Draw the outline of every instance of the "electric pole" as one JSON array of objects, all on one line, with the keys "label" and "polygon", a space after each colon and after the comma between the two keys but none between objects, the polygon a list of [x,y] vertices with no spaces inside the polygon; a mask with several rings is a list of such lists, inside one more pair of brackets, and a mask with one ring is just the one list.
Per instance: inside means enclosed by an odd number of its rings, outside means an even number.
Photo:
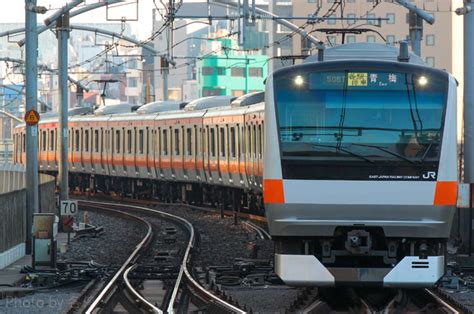
[{"label": "electric pole", "polygon": [[69,26],[69,13],[67,12],[58,17],[56,31],[58,42],[58,74],[60,103],[59,110],[59,123],[57,139],[57,144],[59,147],[59,156],[58,173],[59,189],[60,193],[59,197],[60,203],[63,201],[68,200],[68,106],[69,101],[68,84],[68,50]]},{"label": "electric pole", "polygon": [[[39,203],[39,192],[38,142],[38,125],[27,125],[26,126],[26,205],[26,254],[31,254],[32,248],[32,229],[33,213],[40,212]],[[25,59],[26,95],[26,106],[25,111],[28,112],[32,110],[37,112],[37,80],[38,68],[37,64],[38,50],[37,15],[37,0],[25,0],[25,19],[26,55]]]}]

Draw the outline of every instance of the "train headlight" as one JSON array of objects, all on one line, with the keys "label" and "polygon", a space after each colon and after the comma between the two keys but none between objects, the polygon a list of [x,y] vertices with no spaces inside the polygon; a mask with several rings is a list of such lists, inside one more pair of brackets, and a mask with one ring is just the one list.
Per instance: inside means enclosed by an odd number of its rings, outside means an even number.
[{"label": "train headlight", "polygon": [[425,76],[421,76],[418,81],[419,85],[424,86],[428,84],[428,80]]},{"label": "train headlight", "polygon": [[295,85],[300,86],[302,86],[304,84],[304,80],[302,76],[300,75],[299,75],[295,77],[294,81]]}]

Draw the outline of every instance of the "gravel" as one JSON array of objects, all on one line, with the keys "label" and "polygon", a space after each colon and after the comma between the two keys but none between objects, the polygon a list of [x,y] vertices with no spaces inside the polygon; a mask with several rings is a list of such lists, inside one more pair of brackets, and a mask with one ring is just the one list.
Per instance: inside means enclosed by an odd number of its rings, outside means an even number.
[{"label": "gravel", "polygon": [[[273,260],[273,241],[259,239],[254,231],[245,228],[243,224],[234,225],[233,218],[228,217],[221,219],[220,214],[179,206],[162,206],[156,205],[156,209],[177,215],[186,219],[192,223],[200,238],[199,251],[194,253],[194,267],[207,270],[209,266],[233,266],[235,258],[255,258],[265,260]],[[301,289],[284,286],[265,286],[255,287],[235,286],[231,287],[223,286],[224,292],[238,302],[240,307],[250,309],[255,313],[283,313],[296,299],[298,293]],[[257,246],[257,255],[255,256],[252,248],[253,244]]]},{"label": "gravel", "polygon": [[[106,265],[121,265],[128,257],[136,246],[146,234],[146,227],[141,223],[123,218],[91,211],[88,211],[89,223],[97,227],[102,226],[105,232],[101,236],[95,237],[85,237],[72,240],[68,252],[58,255],[58,260],[79,261],[92,261]],[[76,217],[76,222],[83,222],[83,215],[81,211]]]}]

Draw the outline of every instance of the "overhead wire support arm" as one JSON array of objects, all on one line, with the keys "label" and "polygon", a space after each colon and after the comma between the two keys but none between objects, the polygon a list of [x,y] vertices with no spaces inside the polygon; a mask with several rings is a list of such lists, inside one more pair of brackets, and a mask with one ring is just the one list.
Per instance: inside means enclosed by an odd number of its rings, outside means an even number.
[{"label": "overhead wire support arm", "polygon": [[58,10],[53,14],[49,17],[44,20],[44,24],[47,26],[51,25],[52,23],[57,21],[58,19],[62,18],[62,16],[68,13],[75,7],[85,1],[83,0],[75,0],[67,4],[59,10]]}]

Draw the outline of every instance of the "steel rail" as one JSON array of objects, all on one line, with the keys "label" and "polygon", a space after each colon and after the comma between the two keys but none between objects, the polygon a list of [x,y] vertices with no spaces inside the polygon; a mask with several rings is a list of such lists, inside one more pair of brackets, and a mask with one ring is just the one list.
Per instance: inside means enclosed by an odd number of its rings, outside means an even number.
[{"label": "steel rail", "polygon": [[[189,241],[183,257],[178,276],[166,311],[168,313],[175,313],[174,307],[181,283],[185,279],[194,293],[203,300],[210,304],[212,304],[234,313],[243,314],[246,312],[221,299],[205,289],[194,279],[188,269],[188,265],[191,261],[191,252],[196,241],[194,228],[192,224],[184,218],[171,214],[157,210],[145,207],[132,205],[126,205],[102,202],[89,201],[79,200],[80,203],[88,203],[128,208],[150,213],[179,222],[185,226],[189,233]],[[178,204],[163,204],[170,206],[175,206]]]},{"label": "steel rail", "polygon": [[445,301],[439,296],[435,293],[430,290],[431,289],[425,288],[424,291],[434,299],[439,304],[446,310],[454,314],[460,314],[461,312],[449,304]]},{"label": "steel rail", "polygon": [[271,236],[270,235],[267,231],[260,227],[249,221],[243,221],[242,223],[246,225],[255,231],[256,231],[259,236],[262,240],[268,239],[271,240]]},{"label": "steel rail", "polygon": [[162,310],[155,306],[147,300],[139,293],[135,290],[128,279],[128,275],[130,271],[134,269],[137,265],[137,264],[131,266],[124,272],[123,276],[123,280],[125,284],[127,291],[131,294],[132,294],[135,299],[135,303],[143,304],[146,310],[146,308],[152,313],[160,314],[164,313]]},{"label": "steel rail", "polygon": [[[103,301],[109,297],[117,284],[120,278],[132,263],[135,261],[143,247],[151,240],[153,234],[151,224],[143,219],[139,217],[127,213],[119,212],[123,215],[125,215],[142,222],[146,224],[148,228],[147,233],[140,243],[135,247],[135,249],[125,262],[115,274],[105,287],[99,294],[96,298],[88,308],[85,313],[90,314],[97,310],[101,307]],[[96,206],[97,209],[109,211],[114,212],[118,212],[112,209]],[[91,203],[84,201],[80,201],[80,203]]]}]

